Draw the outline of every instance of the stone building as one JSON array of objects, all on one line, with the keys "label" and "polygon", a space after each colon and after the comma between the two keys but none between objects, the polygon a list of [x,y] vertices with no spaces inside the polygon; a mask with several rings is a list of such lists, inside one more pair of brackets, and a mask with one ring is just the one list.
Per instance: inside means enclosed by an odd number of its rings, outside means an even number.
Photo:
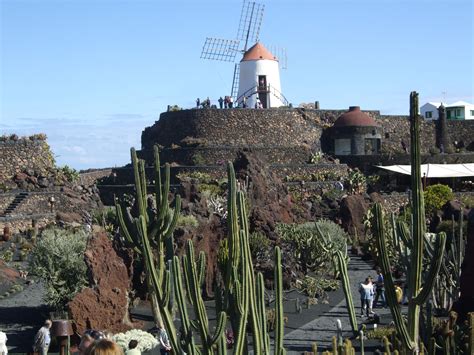
[{"label": "stone building", "polygon": [[330,134],[332,145],[332,150],[336,156],[347,155],[373,155],[380,154],[381,150],[381,127],[377,124],[373,118],[362,112],[358,106],[351,106],[348,111],[340,116],[335,122],[333,126],[330,130]]}]

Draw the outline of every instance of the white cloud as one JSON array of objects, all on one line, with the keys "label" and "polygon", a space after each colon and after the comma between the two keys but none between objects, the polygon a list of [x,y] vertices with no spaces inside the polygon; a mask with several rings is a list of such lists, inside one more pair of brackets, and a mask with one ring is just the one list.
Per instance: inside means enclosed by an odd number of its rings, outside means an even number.
[{"label": "white cloud", "polygon": [[130,158],[129,151],[130,147],[140,148],[141,133],[145,127],[153,124],[157,118],[140,114],[120,113],[115,113],[96,119],[79,120],[68,117],[56,117],[46,118],[24,117],[1,123],[0,128],[0,134],[10,134],[15,133],[21,136],[39,133],[45,133],[58,165],[67,165],[77,169],[97,168],[119,166],[129,163]]}]

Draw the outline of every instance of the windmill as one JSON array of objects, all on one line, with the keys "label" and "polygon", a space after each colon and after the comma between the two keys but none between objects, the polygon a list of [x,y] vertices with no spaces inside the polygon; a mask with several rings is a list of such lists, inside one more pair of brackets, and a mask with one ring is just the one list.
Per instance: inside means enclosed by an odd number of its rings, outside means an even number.
[{"label": "windmill", "polygon": [[[226,39],[210,37],[206,38],[201,54],[201,59],[215,60],[229,62],[234,62],[234,71],[231,92],[231,96],[236,100],[239,87],[239,81],[240,69],[239,62],[235,60],[237,53],[244,53],[248,50],[248,45],[258,42],[260,29],[262,22],[265,5],[254,1],[244,0],[242,7],[236,39]],[[282,49],[273,49],[281,55],[280,67],[286,70],[286,52]]]}]

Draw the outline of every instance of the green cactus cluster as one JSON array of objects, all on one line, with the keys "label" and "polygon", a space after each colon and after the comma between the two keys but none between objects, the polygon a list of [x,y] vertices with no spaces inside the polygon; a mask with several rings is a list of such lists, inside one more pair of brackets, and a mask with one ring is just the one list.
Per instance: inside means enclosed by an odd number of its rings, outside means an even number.
[{"label": "green cactus cluster", "polygon": [[379,254],[379,260],[385,279],[386,295],[396,327],[398,335],[402,342],[403,347],[414,353],[420,353],[420,310],[430,295],[437,275],[441,267],[442,263],[446,239],[446,235],[441,233],[435,237],[429,271],[423,269],[423,259],[425,255],[426,223],[420,167],[420,117],[418,113],[418,94],[414,91],[410,96],[411,168],[412,206],[412,219],[411,234],[409,227],[402,223],[394,229],[394,233],[400,233],[399,237],[403,239],[405,245],[411,247],[410,253],[406,262],[407,270],[409,299],[407,320],[403,317],[396,298],[394,281],[391,272],[391,267],[386,246],[388,237],[384,229],[382,210],[380,204],[375,204],[374,209],[375,222],[374,228]]},{"label": "green cactus cluster", "polygon": [[[228,163],[228,236],[222,244],[227,250],[219,258],[219,268],[223,274],[221,284],[217,285],[216,294],[217,323],[214,329],[210,328],[208,315],[202,296],[202,290],[206,269],[206,257],[202,251],[196,259],[192,240],[187,241],[185,254],[180,258],[174,254],[173,234],[180,211],[180,196],[175,197],[174,208],[170,208],[169,199],[169,190],[170,170],[169,165],[165,165],[165,178],[162,182],[158,147],[155,147],[155,185],[154,204],[149,202],[146,184],[144,161],[138,159],[134,148],[131,152],[135,181],[137,212],[133,217],[130,208],[123,207],[116,199],[116,208],[121,232],[127,245],[135,250],[144,261],[149,286],[156,299],[156,303],[159,313],[158,321],[164,326],[168,333],[171,345],[176,353],[197,354],[226,354],[225,327],[229,318],[234,334],[234,354],[243,354],[252,349],[254,354],[271,354],[270,338],[267,326],[265,303],[265,291],[263,275],[254,273],[249,243],[249,231],[244,192],[238,191],[233,165]],[[275,247],[275,341],[273,346],[275,355],[285,354],[283,343],[284,329],[282,271],[281,250]],[[177,304],[181,322],[178,332],[174,323],[172,303]],[[195,340],[195,334],[200,338]],[[188,305],[192,306],[191,313]]]}]

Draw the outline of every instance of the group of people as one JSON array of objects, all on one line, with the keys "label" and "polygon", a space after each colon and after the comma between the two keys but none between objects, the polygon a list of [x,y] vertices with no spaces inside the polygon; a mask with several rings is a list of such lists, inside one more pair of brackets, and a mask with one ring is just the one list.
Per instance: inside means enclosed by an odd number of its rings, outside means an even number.
[{"label": "group of people", "polygon": [[[223,99],[222,96],[217,100],[218,102],[220,110],[221,109],[225,108],[225,109],[229,108],[233,108],[233,100],[232,96],[225,96]],[[202,107],[203,108],[216,108],[215,104],[211,106],[211,102],[208,96],[207,98],[201,101],[200,97],[196,99],[196,108],[198,109]]]},{"label": "group of people", "polygon": [[[78,345],[79,354],[88,355],[124,355],[124,353],[121,347],[114,342],[106,333],[95,330],[86,330],[82,336],[79,346]],[[37,353],[41,355],[47,355],[51,341],[50,329],[52,325],[51,320],[46,320],[43,326],[38,331],[34,339],[33,348],[34,353]],[[160,348],[160,354],[166,355],[171,353],[171,347],[168,335],[163,326],[158,325],[156,335]],[[142,354],[138,348],[139,341],[132,339],[129,343],[125,355],[138,355]],[[0,355],[7,355],[6,340],[7,340],[5,335],[4,346],[4,351],[0,346]],[[2,340],[0,336],[0,341]]]},{"label": "group of people", "polygon": [[[361,316],[364,316],[364,312],[368,318],[374,315],[373,308],[377,308],[380,299],[381,307],[387,308],[385,295],[385,291],[384,278],[380,268],[376,268],[377,275],[376,281],[374,282],[371,276],[368,276],[363,283],[361,283],[359,287],[359,291],[361,298]],[[403,299],[403,291],[399,282],[395,286],[395,292],[398,304],[401,304]]]},{"label": "group of people", "polygon": [[[225,96],[224,99],[221,95],[217,101],[220,109],[224,109],[233,108],[234,104],[232,96]],[[196,109],[203,108],[216,108],[216,106],[211,104],[209,97],[205,98],[207,99],[202,100],[199,98],[196,99]],[[240,108],[248,108],[248,97],[244,96],[240,102],[238,103]],[[255,109],[264,109],[263,105],[258,96],[257,97],[254,106]]]}]

